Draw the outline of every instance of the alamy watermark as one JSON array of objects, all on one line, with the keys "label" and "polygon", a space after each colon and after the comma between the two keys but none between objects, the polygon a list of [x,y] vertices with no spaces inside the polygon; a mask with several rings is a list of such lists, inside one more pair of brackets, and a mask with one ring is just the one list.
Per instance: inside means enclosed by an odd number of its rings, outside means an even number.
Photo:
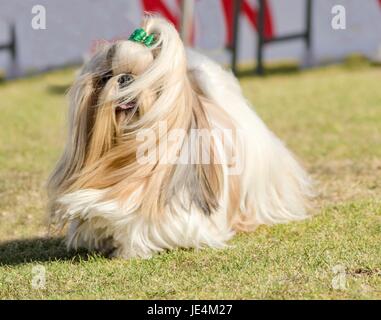
[{"label": "alamy watermark", "polygon": [[32,267],[32,276],[31,285],[33,289],[38,290],[45,289],[46,283],[46,270],[44,266],[42,265],[36,265]]},{"label": "alamy watermark", "polygon": [[344,6],[342,5],[336,5],[332,7],[331,12],[333,16],[331,21],[331,25],[332,29],[337,30],[345,30],[346,28],[346,10]]},{"label": "alamy watermark", "polygon": [[331,284],[333,289],[338,290],[345,290],[346,288],[346,268],[342,265],[335,265],[332,269],[334,276],[332,279]]},{"label": "alamy watermark", "polygon": [[45,30],[46,28],[46,8],[42,5],[37,4],[39,5],[34,5],[31,10],[31,12],[33,16],[31,21],[31,25],[34,30]]},{"label": "alamy watermark", "polygon": [[187,131],[180,128],[168,130],[166,121],[160,121],[158,127],[157,131],[148,128],[141,130],[137,133],[136,139],[139,143],[136,154],[137,162],[142,165],[151,164],[218,164],[225,165],[228,169],[228,174],[233,175],[240,174],[243,168],[242,159],[242,154],[244,151],[244,133],[239,129],[214,128],[210,129],[191,129]]}]

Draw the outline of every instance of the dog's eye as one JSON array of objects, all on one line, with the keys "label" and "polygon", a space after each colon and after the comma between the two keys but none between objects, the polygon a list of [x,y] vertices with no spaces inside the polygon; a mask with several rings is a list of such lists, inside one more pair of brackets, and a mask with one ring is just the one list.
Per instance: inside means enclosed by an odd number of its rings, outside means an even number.
[{"label": "dog's eye", "polygon": [[130,74],[123,74],[118,78],[118,82],[120,86],[120,87],[124,87],[134,80],[133,76]]},{"label": "dog's eye", "polygon": [[100,81],[102,86],[104,86],[111,78],[112,77],[112,73],[111,72],[107,72],[107,73],[101,76]]}]

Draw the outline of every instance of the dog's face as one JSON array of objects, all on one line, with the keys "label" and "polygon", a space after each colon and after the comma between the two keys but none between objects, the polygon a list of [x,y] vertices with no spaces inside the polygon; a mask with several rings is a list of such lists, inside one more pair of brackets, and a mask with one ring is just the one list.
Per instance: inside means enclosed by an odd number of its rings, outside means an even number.
[{"label": "dog's face", "polygon": [[110,136],[116,137],[121,134],[125,133],[126,127],[133,122],[138,121],[150,108],[155,100],[156,94],[150,87],[144,87],[132,92],[129,89],[136,81],[149,67],[152,63],[154,58],[152,52],[140,44],[129,41],[119,41],[102,49],[95,55],[85,68],[86,72],[91,75],[92,96],[87,102],[85,107],[92,116],[89,123],[93,130],[96,130],[95,126],[100,122],[113,124],[108,128]]},{"label": "dog's face", "polygon": [[72,87],[69,95],[72,108],[70,117],[74,124],[73,130],[76,137],[77,149],[81,149],[84,153],[82,161],[87,165],[96,162],[112,149],[121,144],[129,133],[136,132],[139,121],[152,107],[159,94],[158,90],[153,85],[147,85],[142,77],[154,62],[154,51],[138,43],[126,40],[105,45],[98,50],[82,69],[81,73]]}]

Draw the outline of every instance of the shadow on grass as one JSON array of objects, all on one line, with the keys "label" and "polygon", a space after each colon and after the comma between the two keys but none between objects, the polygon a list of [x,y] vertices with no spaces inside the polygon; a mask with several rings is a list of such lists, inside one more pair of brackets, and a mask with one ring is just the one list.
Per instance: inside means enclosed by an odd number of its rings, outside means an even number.
[{"label": "shadow on grass", "polygon": [[89,256],[89,252],[85,250],[75,251],[67,251],[67,250],[62,238],[31,238],[33,239],[17,240],[0,243],[0,265],[15,265],[33,262],[42,262],[60,260],[70,260],[75,261],[86,260]]}]

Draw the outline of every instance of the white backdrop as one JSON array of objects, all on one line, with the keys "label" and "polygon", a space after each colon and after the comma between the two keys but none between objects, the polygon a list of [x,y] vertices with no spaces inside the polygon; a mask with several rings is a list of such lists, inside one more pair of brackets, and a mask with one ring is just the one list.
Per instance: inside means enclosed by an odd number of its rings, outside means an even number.
[{"label": "white backdrop", "polygon": [[[6,42],[9,35],[6,27],[10,21],[15,23],[17,36],[17,61],[13,65],[7,51],[0,51],[0,70],[10,76],[30,73],[82,61],[84,55],[89,53],[97,40],[125,38],[138,26],[144,10],[157,11],[174,22],[179,23],[179,0],[5,0],[0,0],[0,43]],[[334,60],[338,60],[351,53],[361,53],[371,58],[381,58],[381,0],[313,0],[312,56],[316,64]],[[195,0],[194,28],[193,33],[193,45],[222,62],[229,62],[229,52],[225,50],[229,35],[227,17],[229,0]],[[271,22],[271,33],[275,36],[304,30],[305,0],[268,0],[269,13]],[[255,59],[256,35],[255,21],[256,15],[256,0],[245,0],[240,21],[241,25],[239,39],[239,61]],[[284,59],[303,59],[305,51],[303,41],[297,40],[291,42],[267,45],[265,52],[265,60]],[[331,8],[339,3],[346,8],[346,30],[334,30],[331,26],[332,15]],[[32,7],[38,4],[46,7],[46,30],[34,30],[31,25],[33,16]]]}]

